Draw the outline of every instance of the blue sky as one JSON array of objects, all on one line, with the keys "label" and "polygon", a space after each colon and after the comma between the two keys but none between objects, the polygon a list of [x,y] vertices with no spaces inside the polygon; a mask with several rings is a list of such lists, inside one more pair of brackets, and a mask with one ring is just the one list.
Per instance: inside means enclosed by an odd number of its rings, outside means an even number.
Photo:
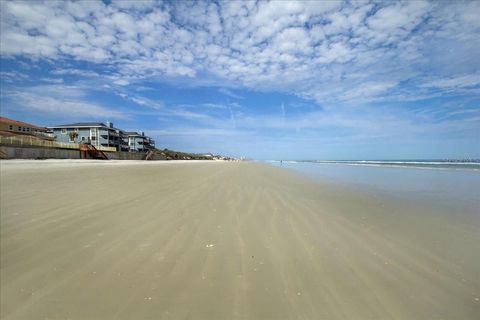
[{"label": "blue sky", "polygon": [[111,121],[121,129],[143,131],[156,139],[157,147],[198,152],[210,152],[261,159],[349,159],[480,158],[480,18],[480,1],[445,1],[369,2],[365,1],[257,2],[170,2],[142,1],[21,2],[1,1],[1,78],[0,107],[3,116],[45,125],[84,121]]}]

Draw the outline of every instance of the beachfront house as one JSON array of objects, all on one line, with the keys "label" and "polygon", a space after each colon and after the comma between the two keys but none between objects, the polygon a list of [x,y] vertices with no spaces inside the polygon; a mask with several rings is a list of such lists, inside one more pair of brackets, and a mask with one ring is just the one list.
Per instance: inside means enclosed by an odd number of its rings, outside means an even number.
[{"label": "beachfront house", "polygon": [[114,147],[118,151],[145,152],[155,149],[155,144],[154,140],[147,136],[143,132],[140,134],[136,132],[128,132],[114,127],[112,122],[102,123],[97,122],[93,123],[77,123],[47,127],[53,131],[56,141],[68,143],[89,143],[96,147]]},{"label": "beachfront house", "polygon": [[4,117],[0,117],[0,135],[6,135],[10,136],[15,135],[25,135],[34,136],[41,139],[48,140],[53,140],[54,136],[52,132],[48,128],[42,127],[37,126],[32,124],[16,120],[11,119]]},{"label": "beachfront house", "polygon": [[151,150],[155,149],[155,141],[149,137],[144,135],[144,131],[140,134],[136,132],[125,132],[128,138],[128,142],[129,150],[133,152],[147,152]]},{"label": "beachfront house", "polygon": [[128,145],[126,139],[127,137],[123,131],[113,126],[113,123],[108,122],[104,123],[86,123],[74,123],[47,127],[52,130],[57,141],[67,143],[89,143],[96,147],[114,147],[118,151],[128,151]]}]

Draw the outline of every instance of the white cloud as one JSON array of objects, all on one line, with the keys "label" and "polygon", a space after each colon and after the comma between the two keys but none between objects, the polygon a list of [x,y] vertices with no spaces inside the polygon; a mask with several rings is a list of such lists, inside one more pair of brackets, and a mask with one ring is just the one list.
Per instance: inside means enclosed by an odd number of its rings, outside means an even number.
[{"label": "white cloud", "polygon": [[26,74],[20,72],[14,71],[5,72],[7,71],[1,71],[0,74],[0,76],[3,81],[7,80],[9,82],[13,82],[17,80],[25,80],[29,78],[30,77]]},{"label": "white cloud", "polygon": [[99,77],[100,75],[96,72],[89,70],[88,70],[69,68],[65,69],[59,68],[51,71],[52,74],[59,75],[72,75],[86,77]]},{"label": "white cloud", "polygon": [[8,100],[11,99],[16,107],[44,114],[54,115],[56,117],[68,116],[69,117],[76,117],[82,119],[89,118],[100,119],[98,118],[121,119],[126,119],[126,115],[123,113],[100,105],[96,103],[92,103],[86,102],[82,99],[76,99],[72,97],[67,98],[63,97],[50,96],[45,92],[36,92],[37,90],[31,91],[16,91],[4,93],[4,97]]},{"label": "white cloud", "polygon": [[64,80],[61,78],[41,78],[40,80],[44,82],[58,84],[64,83]]},{"label": "white cloud", "polygon": [[480,74],[469,74],[465,75],[440,79],[437,79],[425,82],[422,86],[424,87],[445,88],[453,89],[454,88],[461,88],[476,87],[480,86]]},{"label": "white cloud", "polygon": [[244,99],[244,97],[235,93],[232,91],[228,89],[224,88],[220,88],[218,91],[223,94],[232,98],[237,99]]},{"label": "white cloud", "polygon": [[398,84],[395,82],[387,81],[385,82],[369,82],[361,84],[351,89],[347,89],[343,94],[341,99],[346,100],[355,100],[372,98],[372,97],[377,96],[386,92],[390,89],[394,88]]},{"label": "white cloud", "polygon": [[145,98],[146,97],[134,96],[130,96],[128,99],[139,105],[147,107],[154,109],[160,109],[164,107],[164,105],[162,102]]},{"label": "white cloud", "polygon": [[[181,77],[193,82],[205,77],[220,86],[226,83],[245,86],[259,90],[279,90],[314,98],[321,103],[359,98],[375,100],[384,98],[385,93],[394,89],[403,81],[418,77],[429,80],[422,88],[440,87],[452,74],[440,74],[444,60],[434,64],[439,67],[431,69],[428,42],[434,46],[446,39],[457,42],[456,49],[449,58],[457,68],[468,69],[475,57],[480,55],[479,37],[480,27],[476,14],[480,7],[478,1],[439,3],[422,1],[370,3],[362,2],[310,1],[295,1],[247,2],[231,1],[218,3],[200,2],[161,3],[153,1],[114,1],[110,6],[98,1],[62,2],[51,1],[25,2],[1,1],[1,54],[6,57],[24,55],[37,59],[69,59],[97,63],[118,74],[112,82],[122,86],[128,85],[134,79],[154,77]],[[467,78],[475,75],[463,70]],[[463,58],[466,49],[469,53],[469,59]],[[461,86],[466,91],[470,86]]]},{"label": "white cloud", "polygon": [[121,86],[125,86],[129,84],[129,81],[128,81],[124,79],[120,79],[116,80],[112,83],[114,83]]},{"label": "white cloud", "polygon": [[203,107],[205,107],[215,109],[227,109],[227,106],[226,106],[222,104],[208,103],[204,103],[200,105]]},{"label": "white cloud", "polygon": [[427,12],[430,5],[425,1],[408,1],[410,2],[396,3],[390,6],[384,7],[378,10],[372,17],[368,18],[367,23],[373,30],[380,30],[386,33],[408,31],[412,29],[420,23],[421,19]]},{"label": "white cloud", "polygon": [[[128,101],[134,102],[136,104],[140,106],[158,110],[164,108],[164,103],[160,101],[156,100],[149,99],[138,95],[128,93],[124,90],[125,91],[114,91],[115,94],[119,96]],[[109,86],[108,90],[112,90]]]}]

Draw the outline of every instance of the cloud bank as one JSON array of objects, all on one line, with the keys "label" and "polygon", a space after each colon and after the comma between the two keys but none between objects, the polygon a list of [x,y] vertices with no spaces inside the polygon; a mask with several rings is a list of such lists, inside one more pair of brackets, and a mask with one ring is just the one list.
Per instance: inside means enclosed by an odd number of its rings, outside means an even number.
[{"label": "cloud bank", "polygon": [[[478,87],[479,70],[480,42],[479,2],[438,2],[416,1],[386,2],[359,2],[321,1],[289,2],[285,1],[257,2],[252,1],[198,2],[113,1],[110,5],[97,1],[64,2],[50,1],[21,2],[3,1],[1,5],[1,52],[4,57],[21,55],[36,59],[71,59],[99,64],[117,73],[116,85],[128,85],[131,80],[155,77],[185,77],[191,80],[209,78],[216,84],[230,84],[264,90],[282,90],[313,99],[322,104],[358,101],[370,101],[400,91],[402,83],[408,82],[417,89],[419,97],[433,89],[466,90]],[[441,61],[430,60],[433,48],[447,42],[462,44],[451,48],[452,64],[470,64],[469,69],[457,68],[458,72],[446,73]]]}]

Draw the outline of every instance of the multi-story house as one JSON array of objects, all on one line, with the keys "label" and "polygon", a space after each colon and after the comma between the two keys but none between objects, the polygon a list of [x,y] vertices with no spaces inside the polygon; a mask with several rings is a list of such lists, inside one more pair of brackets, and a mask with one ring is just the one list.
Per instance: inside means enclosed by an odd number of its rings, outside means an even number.
[{"label": "multi-story house", "polygon": [[53,133],[48,129],[44,127],[40,127],[32,124],[16,120],[11,119],[4,117],[0,117],[0,133],[5,131],[5,134],[14,135],[27,135],[34,136],[41,139],[48,140],[53,140]]},{"label": "multi-story house", "polygon": [[145,136],[144,131],[140,134],[136,132],[125,132],[128,138],[128,144],[130,151],[139,152],[147,152],[147,151],[155,149],[155,141],[149,137]]},{"label": "multi-story house", "polygon": [[122,151],[129,152],[130,150],[128,142],[128,136],[125,131],[121,130],[119,130],[120,140],[119,139],[120,144],[119,147],[120,147],[119,151]]},{"label": "multi-story house", "polygon": [[107,122],[105,123],[77,123],[47,127],[53,131],[56,140],[60,142],[81,143],[89,143],[96,147],[115,147],[117,151],[148,151],[154,148],[154,141],[149,137],[145,136],[143,131],[141,135],[136,132],[126,132],[113,126],[113,123]]},{"label": "multi-story house", "polygon": [[107,122],[106,124],[102,123],[74,123],[47,127],[53,131],[56,140],[60,142],[81,143],[89,143],[96,147],[115,147],[119,151],[124,149],[125,143],[121,134],[121,130],[113,127],[113,123]]}]

